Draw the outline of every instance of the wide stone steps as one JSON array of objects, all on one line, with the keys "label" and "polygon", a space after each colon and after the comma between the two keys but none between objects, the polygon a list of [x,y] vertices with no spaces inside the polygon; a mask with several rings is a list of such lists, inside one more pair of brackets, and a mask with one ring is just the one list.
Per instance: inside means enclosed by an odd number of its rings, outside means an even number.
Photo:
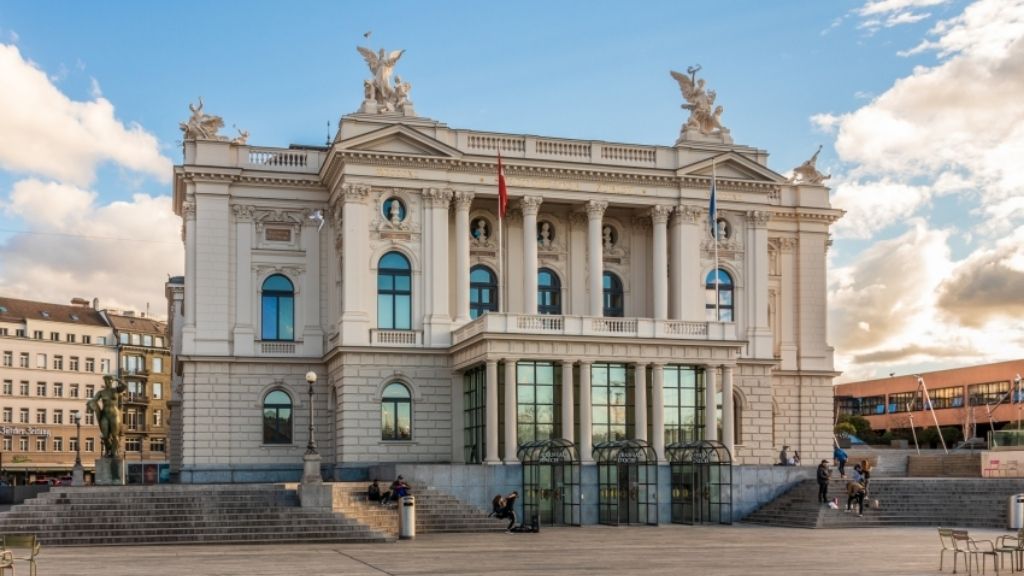
[{"label": "wide stone steps", "polygon": [[[954,526],[1001,529],[1006,527],[1008,502],[1010,495],[1024,492],[1024,479],[896,478],[872,478],[869,487],[869,493],[862,517],[844,511],[846,506],[846,480],[832,479],[829,488],[829,497],[838,497],[841,510],[834,510],[817,502],[817,484],[813,479],[799,483],[790,490],[745,518],[743,522],[780,526],[810,528],[838,528],[892,526]],[[881,507],[876,509],[867,505],[877,499]]]},{"label": "wide stone steps", "polygon": [[45,546],[119,545],[178,543],[273,543],[296,542],[381,542],[393,539],[390,535],[341,515],[300,508],[294,491],[276,485],[228,486],[207,485],[203,486],[181,486],[56,488],[0,515],[0,532],[24,532],[37,534]]}]

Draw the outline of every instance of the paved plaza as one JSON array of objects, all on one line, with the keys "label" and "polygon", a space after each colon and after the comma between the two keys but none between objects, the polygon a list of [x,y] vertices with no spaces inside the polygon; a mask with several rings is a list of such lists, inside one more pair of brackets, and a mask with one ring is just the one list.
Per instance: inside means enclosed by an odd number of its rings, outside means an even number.
[{"label": "paved plaza", "polygon": [[[319,575],[371,576],[388,575],[479,575],[524,574],[563,575],[629,574],[658,575],[816,575],[903,575],[938,574],[939,539],[935,528],[891,528],[835,530],[808,530],[739,525],[730,527],[593,527],[548,529],[539,534],[459,534],[425,535],[414,540],[387,544],[347,544],[129,547],[121,548],[44,548],[39,561],[39,574],[47,576],[178,575],[200,576]],[[975,538],[994,538],[1003,532],[971,531]],[[19,562],[18,573],[27,574],[27,567]],[[946,573],[951,571],[948,553]]]}]

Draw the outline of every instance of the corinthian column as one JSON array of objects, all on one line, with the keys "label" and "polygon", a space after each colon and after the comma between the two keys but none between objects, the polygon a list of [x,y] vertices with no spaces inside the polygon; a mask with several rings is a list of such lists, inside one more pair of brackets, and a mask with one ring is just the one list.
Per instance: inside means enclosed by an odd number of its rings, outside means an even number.
[{"label": "corinthian column", "polygon": [[524,197],[520,202],[523,219],[523,265],[524,313],[531,315],[537,314],[537,216],[542,201],[541,197]]},{"label": "corinthian column", "polygon": [[704,440],[717,440],[717,412],[716,393],[717,389],[716,378],[718,366],[708,364],[705,368],[705,431]]},{"label": "corinthian column", "polygon": [[469,270],[470,254],[469,241],[470,235],[469,212],[475,194],[468,192],[458,192],[455,196],[456,209],[455,218],[456,250],[456,267],[455,271],[456,299],[455,322],[459,324],[467,322],[469,318]]},{"label": "corinthian column", "polygon": [[721,440],[734,458],[734,450],[735,446],[734,425],[733,382],[733,375],[734,367],[730,365],[724,365],[722,368],[722,393],[723,399],[722,422],[722,436]]},{"label": "corinthian column", "polygon": [[342,325],[341,336],[342,344],[353,344],[364,345],[369,343],[369,318],[366,300],[370,292],[361,280],[366,278],[369,272],[368,264],[369,256],[369,236],[368,231],[369,213],[366,200],[371,188],[367,185],[345,184],[342,189],[343,203],[343,214],[342,223],[344,240],[342,267]]},{"label": "corinthian column", "polygon": [[603,260],[602,227],[603,215],[607,207],[607,202],[591,201],[587,203],[588,227],[588,255],[589,277],[589,315],[598,317],[603,316]]},{"label": "corinthian column", "polygon": [[496,359],[487,359],[486,364],[485,403],[485,464],[501,464],[498,453],[499,436],[498,423],[498,363]]},{"label": "corinthian column", "polygon": [[654,316],[655,320],[663,320],[668,318],[668,253],[666,240],[667,222],[672,209],[670,206],[654,206],[650,213],[653,226],[653,280]]}]

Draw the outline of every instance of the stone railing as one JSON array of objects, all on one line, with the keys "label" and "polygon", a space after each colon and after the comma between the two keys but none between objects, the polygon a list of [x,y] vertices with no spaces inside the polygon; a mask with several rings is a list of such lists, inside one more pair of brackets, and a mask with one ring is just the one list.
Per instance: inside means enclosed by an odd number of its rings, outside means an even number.
[{"label": "stone railing", "polygon": [[247,169],[315,174],[319,172],[320,166],[323,160],[322,153],[317,150],[267,148],[255,148],[245,147],[240,150],[239,165]]},{"label": "stone railing", "polygon": [[260,350],[262,354],[273,355],[293,355],[296,351],[296,344],[293,342],[260,342]]},{"label": "stone railing", "polygon": [[621,318],[488,313],[456,329],[452,335],[453,345],[463,342],[483,333],[510,334],[532,334],[548,336],[590,336],[640,338],[661,338],[675,340],[736,340],[735,324],[731,323],[670,320],[658,320],[647,318]]},{"label": "stone railing", "polygon": [[370,329],[370,342],[373,345],[388,346],[422,346],[422,332],[410,330],[392,330]]},{"label": "stone railing", "polygon": [[456,131],[456,148],[470,154],[487,155],[495,155],[499,149],[507,158],[528,159],[553,159],[595,164],[658,168],[674,168],[675,157],[672,149],[649,146],[614,144],[597,141],[543,138],[534,136],[517,136],[460,131]]}]

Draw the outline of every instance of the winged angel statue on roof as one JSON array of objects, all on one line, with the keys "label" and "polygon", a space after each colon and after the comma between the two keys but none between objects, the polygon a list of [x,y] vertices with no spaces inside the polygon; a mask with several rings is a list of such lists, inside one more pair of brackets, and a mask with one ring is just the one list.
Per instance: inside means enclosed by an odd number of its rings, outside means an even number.
[{"label": "winged angel statue on roof", "polygon": [[[406,50],[394,50],[389,53],[382,47],[378,54],[366,47],[357,46],[357,50],[364,58],[374,78],[364,81],[365,94],[364,111],[371,111],[374,107],[376,112],[393,111],[406,112],[407,106],[411,112],[411,103],[408,99],[408,93],[412,85],[403,81],[396,75],[394,84],[391,83],[391,77],[396,64]],[[372,107],[366,105],[371,103],[376,105]]]},{"label": "winged angel statue on roof", "polygon": [[728,130],[719,122],[724,107],[714,105],[717,94],[714,90],[705,90],[705,79],[696,79],[696,73],[702,68],[698,65],[687,68],[687,75],[674,71],[670,71],[671,76],[677,81],[686,103],[680,107],[690,111],[690,115],[682,130],[681,139],[689,130],[696,130],[705,135],[728,135]]}]

